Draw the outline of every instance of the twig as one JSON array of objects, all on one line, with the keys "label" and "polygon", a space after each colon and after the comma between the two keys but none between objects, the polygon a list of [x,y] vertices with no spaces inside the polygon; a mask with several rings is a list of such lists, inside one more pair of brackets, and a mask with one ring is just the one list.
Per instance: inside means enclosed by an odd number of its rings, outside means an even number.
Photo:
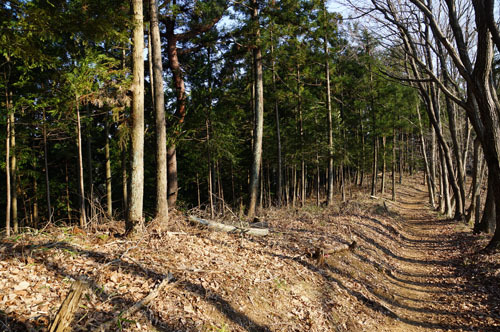
[{"label": "twig", "polygon": [[161,290],[168,284],[168,290],[178,284],[178,282],[168,283],[173,279],[167,277],[162,280],[162,282],[144,298],[125,310],[116,315],[110,320],[101,324],[94,330],[102,332],[108,331],[114,323],[118,320],[124,319],[132,315],[142,308],[142,307],[146,306],[154,299],[159,295]]}]

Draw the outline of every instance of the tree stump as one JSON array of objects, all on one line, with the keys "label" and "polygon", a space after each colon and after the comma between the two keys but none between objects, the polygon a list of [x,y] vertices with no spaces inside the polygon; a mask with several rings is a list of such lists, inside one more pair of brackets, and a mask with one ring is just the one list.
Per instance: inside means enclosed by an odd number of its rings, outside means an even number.
[{"label": "tree stump", "polygon": [[77,308],[84,291],[87,287],[86,283],[80,280],[76,280],[72,285],[69,293],[61,305],[56,316],[53,321],[50,327],[49,332],[62,332],[67,331],[72,321]]}]

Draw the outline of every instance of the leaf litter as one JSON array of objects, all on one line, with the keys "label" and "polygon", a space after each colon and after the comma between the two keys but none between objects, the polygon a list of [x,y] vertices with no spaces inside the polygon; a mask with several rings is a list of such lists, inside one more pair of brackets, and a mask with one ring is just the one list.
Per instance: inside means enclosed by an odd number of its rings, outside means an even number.
[{"label": "leaf litter", "polygon": [[[488,238],[472,236],[470,229],[455,222],[440,219],[427,208],[424,188],[414,180],[399,189],[397,202],[367,196],[359,191],[348,201],[331,208],[319,208],[308,205],[300,209],[263,209],[260,219],[266,221],[271,231],[270,236],[258,237],[214,232],[190,226],[186,217],[178,213],[172,217],[169,225],[145,229],[141,236],[133,240],[112,237],[117,223],[87,235],[70,228],[52,228],[42,232],[29,232],[0,242],[0,331],[46,331],[74,281],[83,278],[91,287],[83,298],[72,326],[72,331],[93,331],[114,317],[119,317],[110,329],[128,331],[491,331],[500,330],[500,296],[498,287],[500,276],[500,254],[487,255],[480,252]],[[147,306],[131,317],[121,319],[119,314],[145,297],[167,276],[173,276],[175,284],[161,293]],[[354,250],[327,256],[324,264],[318,264],[311,254],[318,246],[358,243]]]}]

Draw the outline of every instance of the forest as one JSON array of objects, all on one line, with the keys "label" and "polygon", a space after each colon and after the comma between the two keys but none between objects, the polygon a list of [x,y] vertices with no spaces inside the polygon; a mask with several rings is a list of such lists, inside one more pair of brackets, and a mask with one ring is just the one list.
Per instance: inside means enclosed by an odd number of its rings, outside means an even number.
[{"label": "forest", "polygon": [[500,6],[492,0],[194,0],[4,0],[0,2],[0,189],[0,305],[0,331],[494,331],[500,328],[500,140]]}]

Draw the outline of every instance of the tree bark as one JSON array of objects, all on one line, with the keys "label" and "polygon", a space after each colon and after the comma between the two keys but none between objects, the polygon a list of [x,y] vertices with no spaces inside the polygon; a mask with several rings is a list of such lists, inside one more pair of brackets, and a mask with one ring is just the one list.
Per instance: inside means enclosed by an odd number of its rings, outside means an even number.
[{"label": "tree bark", "polygon": [[76,102],[77,124],[77,137],[78,159],[79,182],[80,200],[80,217],[79,222],[82,229],[86,227],[87,219],[86,215],[85,202],[84,180],[83,165],[82,150],[81,123],[79,105],[79,99],[77,95],[75,102]]},{"label": "tree bark", "polygon": [[[327,110],[328,130],[328,176],[327,199],[327,206],[331,206],[333,203],[333,189],[334,185],[333,176],[334,171],[333,170],[334,166],[333,159],[333,132],[332,111],[331,98],[330,75],[330,66],[329,68],[330,60],[328,42],[328,27],[326,22],[325,24],[324,48],[325,58],[325,65],[326,87],[326,106]],[[325,23],[327,18],[326,1],[323,1],[323,10],[325,18]]]},{"label": "tree bark", "polygon": [[385,187],[386,167],[386,137],[384,134],[382,137],[382,170],[381,189],[381,195],[383,196],[385,192]]},{"label": "tree bark", "polygon": [[[476,196],[479,196],[480,191],[480,187],[482,180],[482,175],[484,171],[482,166],[482,162],[480,160],[480,143],[478,137],[474,141],[473,164],[473,172],[471,188],[470,192],[471,196],[471,199],[469,207],[467,210],[466,219],[467,224],[472,218],[473,214],[475,214],[476,207],[476,203],[478,200]],[[478,220],[475,220],[475,223],[478,223]],[[480,203],[480,196],[479,201]]]},{"label": "tree bark", "polygon": [[[273,24],[270,31],[271,37],[271,42],[272,74],[272,78],[274,97],[274,105],[275,115],[277,143],[277,155],[278,167],[277,171],[276,192],[276,202],[278,207],[282,206],[283,192],[283,182],[282,175],[283,177],[282,160],[282,148],[280,128],[280,122],[279,107],[277,95],[276,78],[276,65],[274,55],[274,45],[275,41],[273,38],[273,32],[274,24]],[[272,4],[275,5],[275,3]]]},{"label": "tree bark", "polygon": [[111,169],[110,150],[109,125],[110,127],[109,119],[109,115],[106,115],[105,132],[105,157],[106,163],[105,161],[106,171],[106,188],[107,208],[106,213],[107,211],[107,217],[111,220],[113,212],[112,214],[113,209],[112,204],[112,178]]},{"label": "tree bark", "polygon": [[47,122],[45,109],[43,109],[43,131],[44,153],[44,164],[45,172],[46,194],[46,199],[47,207],[48,221],[50,224],[52,217],[51,201],[50,188],[49,174],[48,165],[48,157],[47,126],[46,122]]},{"label": "tree bark", "polygon": [[488,186],[486,199],[482,218],[480,220],[479,218],[475,220],[473,232],[474,234],[494,232],[492,231],[495,229],[496,215],[496,205],[493,186],[494,186],[493,176],[488,175]]},{"label": "tree bark", "polygon": [[[6,143],[5,147],[6,151],[6,161],[5,159],[6,167],[6,236],[10,238],[11,232],[11,183],[10,160],[10,140],[11,132],[10,127],[11,123],[10,117],[7,117],[6,139]],[[6,92],[7,109],[11,109],[10,108],[8,100],[8,95]]]},{"label": "tree bark", "polygon": [[[68,220],[71,224],[72,219],[71,212],[71,207],[69,189],[69,180],[68,167],[68,163],[66,160],[65,167],[65,172],[66,192],[66,207],[68,219]],[[36,179],[34,183],[35,187],[35,193],[36,191]],[[37,208],[35,204],[36,209],[37,211]]]},{"label": "tree bark", "polygon": [[[264,115],[263,77],[262,54],[261,49],[259,44],[260,40],[260,28],[259,26],[255,32],[257,43],[253,49],[254,69],[255,77],[254,81],[256,93],[255,96],[255,116],[254,139],[253,157],[252,160],[250,186],[250,199],[248,213],[249,218],[255,216],[257,199],[259,179],[260,179],[260,168],[262,160],[263,119]],[[258,24],[258,5],[257,0],[252,0],[252,20]]]},{"label": "tree bark", "polygon": [[11,213],[13,230],[14,234],[19,232],[18,214],[17,201],[17,169],[16,146],[15,119],[15,115],[13,110],[10,106],[12,102],[12,91],[9,94],[9,106],[10,110],[9,114],[10,124],[10,159],[11,167],[10,165],[11,179]]},{"label": "tree bark", "polygon": [[[85,127],[86,145],[87,167],[87,175],[89,195],[84,195],[88,201],[87,205],[88,211],[86,217],[91,220],[94,218],[95,209],[94,188],[93,172],[92,159],[92,135],[91,131],[92,127],[92,123],[87,122]],[[86,113],[88,121],[92,121],[90,106],[88,103],[86,106]]]},{"label": "tree bark", "polygon": [[396,129],[394,125],[393,126],[393,131],[392,150],[392,197],[392,201],[396,201]]},{"label": "tree bark", "polygon": [[132,39],[133,67],[132,100],[132,112],[131,117],[132,121],[131,138],[131,171],[130,196],[127,214],[126,225],[126,233],[129,234],[133,231],[135,226],[142,220],[144,179],[144,61],[143,57],[144,43],[143,16],[143,5],[142,0],[132,0],[133,14],[133,22],[134,26]]},{"label": "tree bark", "polygon": [[160,35],[158,19],[158,4],[157,0],[149,0],[150,9],[151,27],[151,38],[153,69],[154,97],[155,118],[156,126],[156,214],[156,218],[162,220],[167,220],[168,216],[167,185],[167,154],[166,131],[166,127],[163,84],[163,73]]},{"label": "tree bark", "polygon": [[[175,22],[174,20],[169,20],[167,26],[167,52],[169,60],[169,65],[173,75],[173,79],[176,93],[177,105],[176,115],[178,119],[178,124],[183,125],[186,112],[186,104],[185,85],[177,52],[177,40],[174,34]],[[167,153],[167,169],[168,205],[170,208],[174,208],[177,200],[178,192],[177,167],[176,152],[176,146],[174,141],[168,148]]]},{"label": "tree bark", "polygon": [[435,208],[435,186],[430,163],[428,160],[424,134],[423,132],[422,125],[420,110],[419,106],[417,104],[417,110],[418,124],[420,140],[423,158],[424,164],[424,171],[426,175],[429,199],[429,203],[431,204],[432,208]]},{"label": "tree bark", "polygon": [[122,206],[124,213],[125,216],[128,215],[128,175],[127,171],[128,167],[127,152],[127,144],[123,144],[125,145],[121,147],[121,167],[122,175],[121,173],[122,183]]}]

